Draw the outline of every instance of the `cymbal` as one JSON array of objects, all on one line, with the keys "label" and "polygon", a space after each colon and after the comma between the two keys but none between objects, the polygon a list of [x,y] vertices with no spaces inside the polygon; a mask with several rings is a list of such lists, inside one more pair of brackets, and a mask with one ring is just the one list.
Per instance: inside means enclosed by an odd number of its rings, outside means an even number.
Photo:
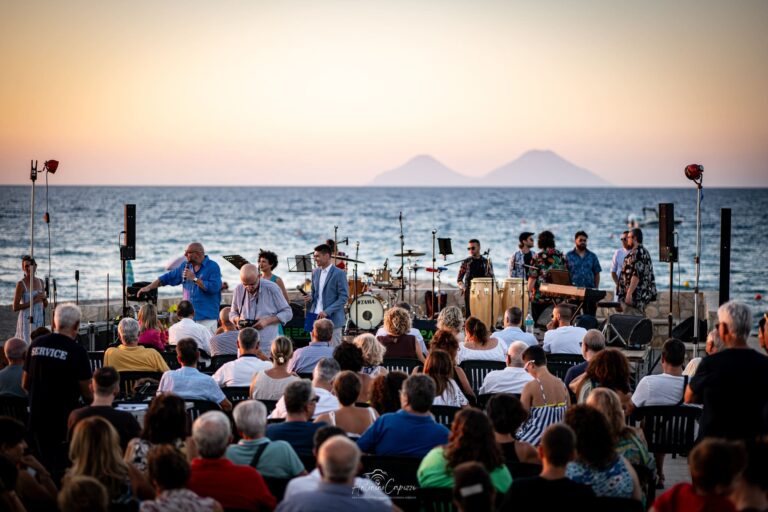
[{"label": "cymbal", "polygon": [[419,252],[418,252],[408,249],[410,250],[407,250],[403,253],[398,253],[393,256],[397,257],[416,257],[423,256],[427,253]]},{"label": "cymbal", "polygon": [[362,264],[365,263],[364,261],[352,259],[352,258],[344,256],[336,255],[337,256],[333,256],[333,258],[339,261],[343,261],[353,263],[358,263]]}]

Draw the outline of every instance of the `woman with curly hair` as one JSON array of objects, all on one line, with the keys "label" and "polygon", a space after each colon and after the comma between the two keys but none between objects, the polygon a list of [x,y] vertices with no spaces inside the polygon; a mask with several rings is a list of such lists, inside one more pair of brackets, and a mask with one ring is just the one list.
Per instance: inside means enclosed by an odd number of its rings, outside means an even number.
[{"label": "woman with curly hair", "polygon": [[530,295],[532,315],[535,321],[549,304],[541,301],[540,284],[547,282],[548,275],[551,270],[566,270],[566,262],[562,252],[555,248],[555,235],[550,231],[543,231],[539,233],[537,245],[540,251],[534,255],[528,275],[528,287]]},{"label": "woman with curly hair", "polygon": [[464,319],[461,310],[455,306],[449,306],[441,311],[438,316],[436,325],[438,330],[447,330],[455,335],[459,343],[464,342]]},{"label": "woman with curly hair", "polygon": [[186,411],[185,400],[174,394],[162,394],[155,397],[151,402],[148,410],[144,418],[144,425],[140,437],[134,438],[130,440],[126,449],[124,460],[137,468],[140,472],[147,473],[147,455],[151,447],[158,444],[170,444],[183,451],[186,450],[186,440],[189,433],[188,417]]},{"label": "woman with curly hair", "polygon": [[382,374],[375,378],[372,386],[370,404],[380,415],[387,413],[396,412],[401,409],[400,395],[403,383],[409,376],[402,371],[395,371]]},{"label": "woman with curly hair", "polygon": [[494,428],[494,437],[501,448],[507,463],[524,463],[541,464],[536,448],[529,443],[517,440],[515,436],[520,427],[524,424],[528,417],[528,413],[516,396],[506,393],[493,395],[486,405],[486,413]]},{"label": "woman with curly hair", "polygon": [[502,343],[497,338],[489,338],[489,332],[485,324],[478,318],[471,316],[466,320],[465,327],[465,341],[460,346],[460,350],[458,355],[459,363],[468,360],[486,360],[506,362],[506,351]]},{"label": "woman with curly hair", "polygon": [[374,378],[382,374],[386,374],[388,370],[380,365],[383,361],[386,350],[384,346],[379,342],[373,334],[365,333],[354,337],[353,344],[362,350],[364,365],[361,372]]},{"label": "woman with curly hair", "polygon": [[446,351],[450,356],[454,364],[454,370],[455,378],[465,396],[473,403],[476,398],[465,372],[458,364],[458,355],[460,348],[459,342],[455,335],[451,330],[445,329],[439,329],[434,334],[430,342],[430,351],[439,350]]},{"label": "woman with curly hair", "polygon": [[463,462],[478,461],[488,472],[495,488],[502,493],[506,492],[512,483],[512,477],[505,463],[501,449],[494,439],[494,433],[490,421],[482,411],[472,408],[466,408],[458,412],[453,421],[447,445],[435,447],[424,457],[417,472],[420,487],[453,487],[454,481],[453,470]]},{"label": "woman with curly hair", "polygon": [[384,321],[384,325],[387,335],[377,337],[378,341],[386,348],[385,358],[408,358],[417,359],[423,363],[424,357],[419,346],[418,341],[415,336],[409,334],[411,327],[411,321],[408,313],[404,308],[395,307],[388,310],[385,314]]},{"label": "woman with curly hair", "polygon": [[610,389],[616,392],[621,401],[622,409],[626,412],[631,401],[629,360],[619,349],[608,348],[601,351],[590,360],[587,369],[581,382],[577,384],[577,403],[585,403],[592,390],[601,387]]},{"label": "woman with curly hair", "polygon": [[271,358],[273,367],[259,372],[254,375],[251,383],[249,393],[251,398],[261,400],[278,400],[282,397],[284,389],[292,382],[300,380],[300,377],[294,373],[288,371],[287,366],[293,354],[293,342],[288,338],[284,336],[279,336],[272,341],[271,350]]},{"label": "woman with curly hair", "polygon": [[[284,283],[282,279],[272,273],[278,264],[278,257],[274,252],[265,250],[260,250],[258,257],[258,267],[262,278],[277,284],[287,302],[290,304],[290,299]],[[278,323],[278,335],[284,335],[284,329],[282,323]]]},{"label": "woman with curly hair", "polygon": [[432,350],[427,357],[424,367],[424,373],[429,376],[435,381],[436,387],[436,391],[433,405],[459,407],[463,407],[469,404],[467,399],[461,391],[454,378],[454,364],[449,354],[442,350]]}]

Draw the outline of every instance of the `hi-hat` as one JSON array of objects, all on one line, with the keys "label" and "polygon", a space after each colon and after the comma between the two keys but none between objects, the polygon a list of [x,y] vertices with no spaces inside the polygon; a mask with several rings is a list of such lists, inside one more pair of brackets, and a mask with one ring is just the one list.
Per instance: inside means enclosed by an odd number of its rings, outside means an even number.
[{"label": "hi-hat", "polygon": [[419,252],[418,252],[408,249],[410,250],[407,250],[403,253],[398,253],[393,256],[397,257],[418,257],[423,256],[427,253]]}]

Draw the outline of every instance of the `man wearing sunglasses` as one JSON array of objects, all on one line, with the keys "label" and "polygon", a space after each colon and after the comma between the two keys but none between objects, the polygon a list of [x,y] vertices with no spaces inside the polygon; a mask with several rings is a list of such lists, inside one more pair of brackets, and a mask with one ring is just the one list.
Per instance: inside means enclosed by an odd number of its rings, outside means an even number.
[{"label": "man wearing sunglasses", "polygon": [[493,269],[490,260],[480,253],[480,242],[476,239],[470,239],[468,245],[469,257],[462,262],[457,277],[457,282],[465,301],[465,307],[466,317],[471,316],[470,305],[470,297],[471,281],[475,278],[490,278],[494,277]]}]

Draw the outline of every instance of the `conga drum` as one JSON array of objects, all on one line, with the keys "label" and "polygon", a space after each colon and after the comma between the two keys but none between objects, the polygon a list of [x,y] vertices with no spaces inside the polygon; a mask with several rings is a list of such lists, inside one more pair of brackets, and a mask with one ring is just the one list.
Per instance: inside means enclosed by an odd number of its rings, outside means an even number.
[{"label": "conga drum", "polygon": [[526,285],[526,293],[523,295],[523,278],[507,278],[502,281],[501,289],[502,299],[502,314],[508,309],[512,307],[517,307],[523,309],[523,299],[525,306],[524,310],[526,314],[530,311],[529,298]]},{"label": "conga drum", "polygon": [[470,303],[471,315],[483,321],[491,333],[494,329],[498,319],[503,312],[502,297],[502,291],[493,278],[475,278],[471,280],[470,297]]}]

